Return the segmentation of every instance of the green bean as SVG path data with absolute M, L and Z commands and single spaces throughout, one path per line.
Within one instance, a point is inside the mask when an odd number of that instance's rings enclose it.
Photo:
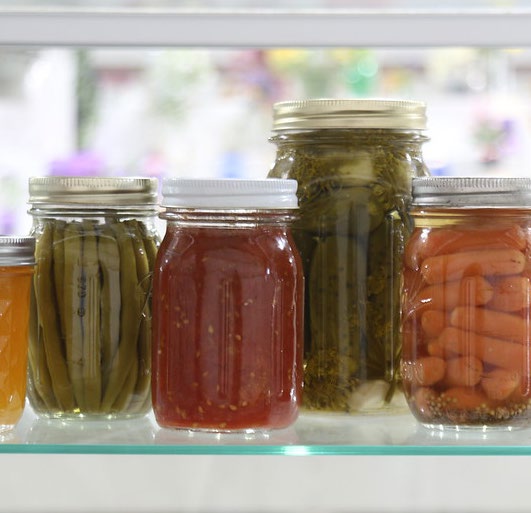
M 83 411 L 85 407 L 83 379 L 83 343 L 83 318 L 85 310 L 86 285 L 84 281 L 82 265 L 83 241 L 83 232 L 80 222 L 71 222 L 65 227 L 64 252 L 65 259 L 64 290 L 64 311 L 66 358 L 77 406 Z
M 138 283 L 140 284 L 144 293 L 143 311 L 139 329 L 138 350 L 138 380 L 134 392 L 135 396 L 143 397 L 146 390 L 150 387 L 151 375 L 151 342 L 150 338 L 151 328 L 151 307 L 150 300 L 151 274 L 152 266 L 150 266 L 149 259 L 142 233 L 138 222 L 134 220 L 128 220 L 126 223 L 134 245 L 136 261 Z
M 136 348 L 141 316 L 144 303 L 142 291 L 137 282 L 136 260 L 133 243 L 123 223 L 115 223 L 113 226 L 118 244 L 120 256 L 120 276 L 122 304 L 120 318 L 121 330 L 119 347 L 114 357 L 108 383 L 104 393 L 102 404 L 104 409 L 108 409 L 112 406 L 125 382 L 136 357 Z
M 147 227 L 145 223 L 139 221 L 138 225 L 145 248 L 148 261 L 149 268 L 153 273 L 156 258 L 158 250 L 158 240 L 157 236 L 150 231 Z
M 96 231 L 95 223 L 86 219 L 83 223 L 84 233 L 82 269 L 85 289 L 84 308 L 84 313 L 82 317 L 83 337 L 83 357 L 82 376 L 84 388 L 84 399 L 87 412 L 99 412 L 102 392 L 101 372 L 100 304 L 100 272 Z
M 134 396 L 133 394 L 137 378 L 138 370 L 138 360 L 134 359 L 128 375 L 111 408 L 111 411 L 116 412 L 122 412 L 128 409 Z
M 65 410 L 73 410 L 75 405 L 74 397 L 60 340 L 57 313 L 57 302 L 53 292 L 52 271 L 52 236 L 53 228 L 52 224 L 47 222 L 43 226 L 42 233 L 36 244 L 36 255 L 37 267 L 34 280 L 37 300 L 38 317 L 42 327 L 43 341 L 53 391 L 59 406 Z
M 65 221 L 61 220 L 56 220 L 53 224 L 53 266 L 54 274 L 55 294 L 57 301 L 59 318 L 61 330 L 61 336 L 64 345 L 65 325 L 63 316 L 64 312 L 64 297 L 63 293 L 64 289 L 64 243 L 63 245 L 64 235 Z
M 102 385 L 104 390 L 107 386 L 113 358 L 118 348 L 120 335 L 120 313 L 121 303 L 120 280 L 120 256 L 117 242 L 110 226 L 106 224 L 101 227 L 98 243 L 98 254 L 102 277 L 101 302 L 101 329 Z
M 45 408 L 50 411 L 58 410 L 57 402 L 53 394 L 52 385 L 44 350 L 37 341 L 42 340 L 42 328 L 39 328 L 40 334 L 40 338 L 31 338 L 36 343 L 29 343 L 28 356 L 29 363 L 28 367 L 29 379 L 29 386 L 33 388 L 35 401 L 39 404 L 33 405 L 39 410 Z

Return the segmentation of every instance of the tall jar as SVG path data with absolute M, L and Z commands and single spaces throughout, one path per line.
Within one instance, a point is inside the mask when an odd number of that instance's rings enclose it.
M 159 239 L 154 224 L 158 212 L 157 199 L 157 180 L 147 178 L 35 177 L 29 180 L 30 213 L 33 218 L 32 234 L 36 239 L 36 263 L 30 344 L 28 397 L 33 408 L 40 415 L 59 417 L 93 417 L 108 418 L 144 415 L 150 410 L 151 346 L 151 277 Z
M 0 398 L 0 434 L 13 428 L 20 419 L 24 409 L 26 397 L 26 388 L 30 295 L 34 265 L 34 257 L 35 241 L 33 237 L 18 237 L 0 236 Z
M 530 425 L 531 371 L 531 178 L 509 178 L 431 177 L 415 179 L 413 183 L 413 204 L 411 212 L 414 223 L 414 231 L 406 246 L 403 274 L 402 328 L 404 340 L 402 371 L 405 392 L 412 412 L 421 423 L 431 428 L 446 429 L 478 428 L 482 430 L 496 428 L 508 429 Z
M 302 389 L 303 279 L 300 257 L 291 236 L 290 226 L 297 208 L 296 180 L 241 180 L 235 179 L 203 180 L 168 179 L 163 184 L 163 204 L 165 211 L 160 215 L 167 221 L 167 230 L 158 254 L 154 274 L 153 303 L 153 408 L 157 422 L 163 427 L 215 431 L 261 431 L 287 427 L 297 419 Z
M 293 227 L 294 238 L 302 257 L 306 281 L 305 316 L 304 385 L 303 406 L 309 410 L 359 413 L 375 411 L 408 411 L 399 384 L 399 366 L 401 347 L 399 331 L 399 292 L 398 281 L 404 244 L 410 230 L 408 217 L 412 177 L 428 175 L 421 151 L 426 123 L 424 103 L 404 101 L 355 100 L 310 100 L 278 103 L 274 107 L 273 134 L 271 140 L 277 147 L 276 160 L 268 176 L 297 179 L 300 214 Z

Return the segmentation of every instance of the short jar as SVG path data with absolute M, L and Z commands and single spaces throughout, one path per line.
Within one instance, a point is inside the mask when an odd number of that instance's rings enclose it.
M 0 236 L 0 399 L 0 433 L 12 429 L 20 419 L 23 413 L 26 399 L 26 387 L 30 299 L 30 293 L 34 268 L 34 255 L 35 241 L 33 237 Z
M 216 431 L 259 431 L 288 427 L 297 418 L 302 386 L 303 278 L 300 257 L 292 240 L 290 225 L 297 209 L 296 180 L 251 180 L 229 179 L 210 180 L 166 179 L 162 186 L 164 212 L 160 215 L 168 224 L 156 261 L 153 285 L 153 365 L 152 392 L 155 417 L 161 427 Z
M 150 411 L 151 345 L 151 277 L 159 240 L 155 225 L 158 208 L 158 183 L 156 179 L 128 177 L 113 178 L 52 176 L 29 178 L 30 213 L 33 218 L 32 234 L 36 239 L 36 268 L 34 284 L 35 299 L 31 312 L 33 327 L 30 339 L 29 400 L 36 413 L 45 416 L 83 418 L 89 417 L 110 418 L 144 415 Z
M 438 429 L 491 428 L 509 429 L 530 424 L 531 368 L 531 178 L 453 177 L 416 178 L 413 182 L 413 201 L 411 213 L 415 228 L 407 243 L 404 259 L 401 316 L 403 347 L 401 369 L 405 393 L 412 413 L 425 426 Z
M 282 102 L 274 105 L 272 142 L 278 147 L 269 177 L 297 179 L 300 213 L 293 226 L 294 239 L 302 257 L 306 281 L 305 306 L 304 391 L 303 406 L 306 411 L 325 412 L 346 412 L 351 414 L 408 412 L 399 380 L 400 345 L 399 328 L 399 280 L 404 242 L 410 228 L 408 217 L 412 177 L 428 175 L 422 156 L 426 125 L 425 105 L 421 102 L 394 100 L 352 99 L 324 99 Z

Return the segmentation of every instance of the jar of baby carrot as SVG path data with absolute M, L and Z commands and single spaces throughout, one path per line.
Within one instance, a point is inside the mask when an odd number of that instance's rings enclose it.
M 35 412 L 42 416 L 79 418 L 85 417 L 110 418 L 146 415 L 151 409 L 150 382 L 151 374 L 151 276 L 159 240 L 154 223 L 158 209 L 157 180 L 151 178 L 117 177 L 30 177 L 29 192 L 33 225 L 31 233 L 36 239 L 36 265 L 31 320 L 28 391 L 29 400 Z
M 24 409 L 26 394 L 26 386 L 30 293 L 34 264 L 34 255 L 35 241 L 33 237 L 17 237 L 1 236 L 0 241 L 0 392 L 0 433 L 11 429 L 19 421 Z
M 471 427 L 508 429 L 530 424 L 531 371 L 531 179 L 518 178 L 425 177 L 413 179 L 413 200 L 411 213 L 415 228 L 406 244 L 402 278 L 401 325 L 403 344 L 401 370 L 405 392 L 411 411 L 420 422 L 428 427 L 442 429 Z

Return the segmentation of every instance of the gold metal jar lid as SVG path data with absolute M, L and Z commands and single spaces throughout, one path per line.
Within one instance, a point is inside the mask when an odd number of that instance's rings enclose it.
M 453 208 L 461 208 L 518 207 L 531 208 L 531 178 L 517 177 L 421 177 L 412 179 L 412 205 L 418 207 Z
M 426 130 L 426 105 L 422 102 L 402 100 L 360 99 L 310 99 L 312 100 L 289 101 L 276 103 L 273 107 L 273 131 L 324 129 L 386 129 L 409 130 Z
M 30 177 L 29 182 L 29 203 L 33 205 L 91 205 L 116 207 L 120 206 L 143 205 L 156 205 L 158 201 L 158 182 L 157 178 L 131 177 L 70 177 L 50 176 L 48 177 Z

